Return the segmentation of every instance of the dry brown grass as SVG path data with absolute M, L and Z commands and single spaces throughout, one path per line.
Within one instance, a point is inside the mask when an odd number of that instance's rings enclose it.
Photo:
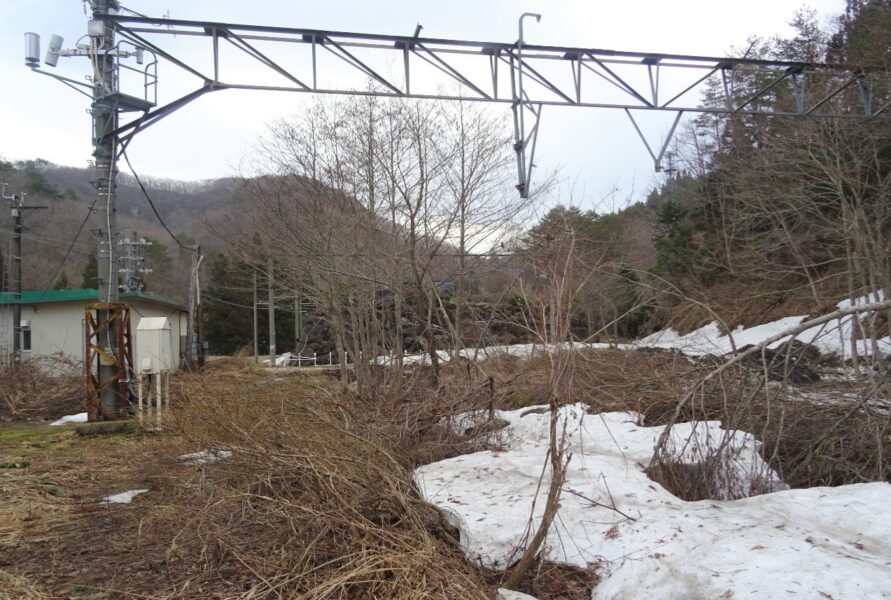
M 596 566 L 586 569 L 536 560 L 518 585 L 517 590 L 540 599 L 569 600 L 588 600 L 591 596 L 591 590 L 599 580 Z
M 764 367 L 759 360 L 736 366 L 705 386 L 681 411 L 677 421 L 718 420 L 727 428 L 752 432 L 762 443 L 762 456 L 793 488 L 891 480 L 891 423 L 888 412 L 872 405 L 876 393 L 859 383 L 842 382 L 805 384 L 795 387 L 776 382 L 764 385 Z M 711 358 L 692 360 L 674 352 L 598 350 L 583 353 L 574 371 L 574 397 L 567 400 L 588 403 L 594 411 L 634 411 L 643 415 L 646 426 L 671 423 L 678 401 L 719 362 Z M 495 379 L 496 405 L 501 409 L 546 403 L 549 362 L 545 357 L 527 360 L 504 356 L 484 363 L 482 368 Z M 704 465 L 694 472 L 665 463 L 653 473 L 660 472 L 660 482 L 681 497 L 696 498 L 713 497 L 714 469 L 722 468 L 719 459 Z M 822 394 L 831 400 L 823 404 L 801 399 L 801 392 Z
M 43 600 L 52 597 L 36 584 L 28 578 L 23 576 L 13 574 L 0 569 L 0 600 Z
M 190 571 L 175 585 L 170 596 L 189 597 L 199 589 L 212 589 L 221 585 L 245 598 L 489 598 L 490 590 L 476 569 L 465 562 L 437 510 L 420 499 L 411 481 L 410 463 L 391 439 L 373 427 L 369 410 L 359 400 L 338 391 L 333 384 L 299 375 L 268 378 L 226 372 L 183 377 L 175 426 L 187 445 L 183 449 L 226 448 L 234 452 L 233 457 L 195 468 L 194 476 L 177 481 L 170 511 L 155 511 L 147 525 L 150 530 L 175 532 L 167 547 L 168 561 L 191 560 Z
M 586 403 L 596 412 L 621 411 L 635 411 L 643 414 L 647 424 L 663 423 L 674 408 L 678 398 L 690 380 L 705 372 L 707 365 L 694 363 L 675 352 L 650 351 L 595 350 L 580 353 L 574 370 L 572 387 L 574 395 L 565 401 Z M 497 403 L 499 408 L 517 408 L 547 402 L 550 361 L 545 356 L 529 360 L 506 356 L 500 356 L 484 364 L 484 368 L 496 379 Z
M 84 403 L 83 381 L 81 377 L 50 375 L 50 367 L 65 366 L 60 364 L 43 365 L 36 361 L 27 361 L 13 368 L 0 369 L 0 423 L 5 422 L 44 419 L 55 419 L 74 412 L 80 412 Z
M 439 389 L 430 390 L 422 374 L 408 380 L 398 401 L 382 392 L 374 402 L 363 400 L 352 388 L 320 376 L 267 372 L 242 359 L 214 361 L 203 373 L 179 375 L 173 383 L 174 412 L 163 435 L 138 434 L 88 438 L 34 423 L 0 428 L 0 461 L 30 460 L 26 469 L 0 469 L 4 509 L 0 518 L 0 569 L 19 598 L 44 591 L 66 597 L 75 589 L 91 598 L 117 598 L 133 593 L 165 598 L 492 598 L 499 576 L 482 574 L 460 554 L 455 532 L 443 522 L 437 509 L 422 501 L 411 482 L 415 465 L 481 448 L 498 422 L 485 422 L 467 435 L 458 435 L 447 426 L 451 416 L 462 411 L 525 406 L 546 401 L 549 361 L 505 357 L 475 365 L 459 362 L 444 366 Z M 880 416 L 850 405 L 815 405 L 782 396 L 783 387 L 772 384 L 767 396 L 754 367 L 738 366 L 716 380 L 683 409 L 680 419 L 717 419 L 752 432 L 764 442 L 763 456 L 793 485 L 834 484 L 873 479 L 886 472 L 889 439 Z M 648 425 L 668 422 L 680 396 L 714 365 L 669 353 L 596 351 L 580 355 L 568 401 L 584 401 L 597 411 L 630 410 L 644 413 Z M 597 574 L 560 569 L 544 563 L 533 566 L 520 588 L 543 599 L 586 597 Z M 152 490 L 130 506 L 98 510 L 101 495 L 142 487 Z M 178 455 L 210 448 L 231 449 L 233 457 L 202 465 L 183 463 Z M 691 481 L 677 481 L 675 494 L 701 494 L 699 474 Z
M 154 494 L 161 487 L 156 484 L 156 462 L 165 456 L 165 438 L 138 434 L 84 438 L 76 435 L 71 427 L 53 428 L 41 423 L 0 425 L 0 463 L 15 464 L 17 468 L 0 468 L 0 493 L 3 507 L 0 511 L 0 568 L 11 580 L 32 582 L 31 587 L 54 596 L 82 595 L 79 590 L 92 590 L 86 597 L 104 598 L 119 597 L 116 591 L 119 579 L 130 579 L 130 586 L 138 586 L 132 574 L 138 567 L 141 558 L 138 552 L 131 553 L 129 533 L 138 530 L 137 505 L 102 509 L 99 502 L 104 496 L 136 488 L 150 488 Z M 18 588 L 12 588 L 23 597 L 29 597 Z

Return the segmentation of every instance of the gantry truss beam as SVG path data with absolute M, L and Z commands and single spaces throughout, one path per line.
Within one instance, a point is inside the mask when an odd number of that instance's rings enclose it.
M 561 106 L 623 109 L 654 160 L 657 171 L 683 113 L 872 119 L 891 116 L 891 89 L 889 73 L 865 66 L 637 52 L 513 43 L 482 42 L 419 37 L 420 25 L 412 36 L 371 34 L 116 15 L 107 18 L 122 39 L 149 50 L 199 79 L 197 89 L 165 105 L 154 107 L 115 130 L 125 145 L 134 134 L 208 92 L 231 89 L 491 102 L 512 105 L 514 112 L 514 148 L 518 155 L 520 193 L 527 194 L 539 121 L 543 106 Z M 653 145 L 647 139 L 634 116 L 643 110 L 675 113 L 669 134 Z M 262 81 L 248 81 L 243 72 L 228 79 L 222 76 L 234 53 L 247 58 L 268 76 Z M 169 43 L 174 36 L 207 43 L 202 49 L 186 53 Z M 708 87 L 713 101 L 703 106 L 701 93 Z M 372 84 L 357 85 L 355 75 Z M 524 114 L 533 120 L 527 131 Z M 431 88 L 431 74 L 440 80 Z

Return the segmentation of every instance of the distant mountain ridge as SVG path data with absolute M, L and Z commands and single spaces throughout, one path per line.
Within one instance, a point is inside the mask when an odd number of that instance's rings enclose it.
M 71 287 L 82 287 L 83 273 L 98 241 L 94 232 L 96 215 L 92 215 L 79 233 L 79 228 L 95 198 L 95 173 L 92 169 L 57 165 L 41 159 L 12 162 L 0 161 L 0 182 L 7 183 L 6 194 L 25 193 L 27 206 L 43 206 L 47 209 L 26 212 L 23 239 L 23 289 L 48 289 L 64 274 Z M 206 228 L 206 217 L 232 210 L 236 191 L 241 179 L 233 177 L 196 181 L 179 181 L 139 175 L 162 219 L 178 238 L 189 244 L 198 239 L 204 247 L 213 248 L 220 244 Z M 119 231 L 131 230 L 151 240 L 155 246 L 150 251 L 149 259 L 154 272 L 145 278 L 150 289 L 180 300 L 186 295 L 189 253 L 182 251 L 163 228 L 133 177 L 122 172 L 118 177 L 117 211 Z M 4 210 L 0 219 L 0 255 L 8 273 L 13 222 L 9 212 Z M 70 247 L 69 257 L 62 262 Z

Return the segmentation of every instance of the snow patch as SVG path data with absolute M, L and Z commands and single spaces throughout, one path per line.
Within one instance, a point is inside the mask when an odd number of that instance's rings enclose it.
M 714 321 L 686 335 L 681 335 L 671 328 L 652 334 L 633 343 L 632 348 L 657 348 L 677 350 L 690 356 L 724 355 L 751 345 L 756 345 L 797 325 L 807 319 L 808 315 L 786 317 L 750 328 L 739 327 L 727 335 L 721 334 L 718 323 Z M 858 356 L 871 356 L 876 348 L 880 354 L 891 354 L 891 335 L 878 339 L 874 349 L 870 339 L 856 339 L 863 315 L 849 315 L 821 325 L 808 328 L 793 338 L 805 344 L 811 344 L 824 354 L 835 354 L 843 359 L 850 358 L 855 346 Z M 853 302 L 849 299 L 838 302 L 835 307 L 842 309 L 885 300 L 883 290 L 873 294 L 856 298 Z M 793 339 L 791 335 L 769 344 L 768 348 L 774 349 Z
M 114 504 L 130 504 L 135 497 L 149 491 L 148 489 L 136 489 L 105 497 L 100 504 L 102 506 L 108 506 Z
M 64 416 L 57 420 L 50 423 L 50 426 L 60 426 L 65 425 L 71 423 L 82 423 L 88 421 L 88 414 L 85 412 L 76 414 Z
M 720 444 L 725 444 L 724 497 L 739 499 L 683 502 L 644 474 L 662 427 L 641 427 L 636 413 L 586 414 L 583 404 L 561 408 L 559 431 L 566 424 L 569 463 L 558 514 L 547 536 L 543 551 L 544 559 L 585 568 L 597 564 L 603 579 L 591 595 L 595 599 L 643 597 L 653 598 L 720 597 L 729 591 L 735 599 L 786 596 L 817 598 L 824 594 L 838 598 L 891 596 L 891 578 L 886 577 L 891 558 L 891 521 L 883 516 L 891 499 L 891 485 L 880 483 L 786 491 L 744 498 L 761 488 L 781 490 L 785 487 L 757 453 L 758 443 L 749 433 L 722 430 L 717 422 L 690 422 L 672 427 L 672 445 L 680 461 L 693 465 Z M 459 529 L 461 545 L 468 557 L 487 567 L 503 569 L 519 558 L 518 548 L 534 533 L 543 511 L 548 483 L 548 415 L 528 410 L 497 411 L 496 417 L 508 421 L 506 450 L 478 452 L 441 461 L 415 470 L 415 479 L 424 497 L 441 508 L 448 520 Z
M 530 595 L 523 593 L 506 589 L 504 588 L 498 588 L 496 596 L 496 600 L 537 600 L 536 598 Z
M 500 345 L 477 348 L 463 348 L 454 353 L 455 357 L 476 361 L 486 360 L 501 355 L 511 356 L 521 358 L 530 358 L 562 351 L 572 351 L 615 348 L 622 349 L 632 349 L 630 345 L 624 344 L 589 343 L 576 342 L 568 342 L 556 344 L 536 344 L 528 343 L 524 344 Z M 403 364 L 410 365 L 428 365 L 430 361 L 429 353 L 408 354 L 402 357 Z M 397 359 L 393 356 L 379 356 L 372 360 L 372 364 L 387 365 L 393 364 Z M 448 362 L 452 359 L 452 355 L 445 351 L 437 351 L 438 360 L 442 362 Z

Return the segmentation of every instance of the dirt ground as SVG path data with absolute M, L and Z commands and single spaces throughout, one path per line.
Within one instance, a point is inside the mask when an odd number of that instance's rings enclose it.
M 77 598 L 122 597 L 128 595 L 125 590 L 164 590 L 168 585 L 164 565 L 164 556 L 141 544 L 140 521 L 148 502 L 160 502 L 170 473 L 162 475 L 162 465 L 169 465 L 170 438 L 162 435 L 133 434 L 81 437 L 74 432 L 74 426 L 51 427 L 45 423 L 0 425 L 0 487 L 3 509 L 0 513 L 0 574 L 0 598 L 40 597 Z M 104 497 L 129 490 L 148 488 L 153 499 L 139 497 L 130 505 L 101 505 Z

